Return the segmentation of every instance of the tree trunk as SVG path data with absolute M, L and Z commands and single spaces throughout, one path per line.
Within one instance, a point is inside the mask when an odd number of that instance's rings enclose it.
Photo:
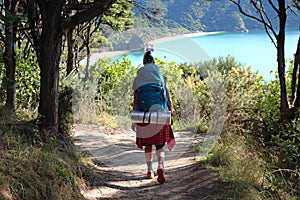
M 73 34 L 74 28 L 71 28 L 67 30 L 67 45 L 68 49 L 67 66 L 67 75 L 69 75 L 72 71 L 74 68 L 74 46 L 75 40 L 73 38 Z M 71 17 L 72 12 L 71 10 L 67 13 L 69 17 L 70 15 Z M 74 3 L 74 0 L 70 0 L 69 3 L 72 4 Z
M 89 80 L 90 76 L 90 70 L 89 72 L 90 62 L 91 53 L 90 50 L 90 35 L 91 25 L 89 22 L 89 25 L 87 29 L 87 35 L 85 40 L 84 43 L 86 47 L 87 51 L 87 58 L 85 72 L 85 76 L 84 80 L 86 81 Z
M 298 83 L 296 92 L 295 89 L 294 92 L 295 99 L 294 108 L 294 112 L 296 112 L 300 106 L 300 81 L 299 83 L 300 78 L 300 74 L 298 71 Z M 294 69 L 297 69 L 297 72 L 300 66 L 300 37 L 299 37 L 297 45 L 297 48 L 294 59 Z M 295 94 L 296 93 L 296 96 Z
M 73 28 L 72 28 L 67 31 L 67 42 L 68 50 L 67 67 L 67 75 L 69 75 L 72 71 L 74 68 L 74 46 L 75 40 L 73 38 Z
M 284 38 L 281 36 L 279 36 L 277 42 L 278 46 L 277 47 L 277 55 L 278 67 L 278 71 L 280 83 L 280 91 L 281 89 L 280 98 L 280 117 L 283 123 L 284 122 L 288 122 L 290 117 L 289 116 L 289 107 L 287 93 L 286 85 L 285 70 L 285 65 L 284 46 Z
M 41 77 L 39 112 L 41 116 L 41 127 L 57 133 L 58 129 L 58 96 L 59 74 L 59 67 L 62 49 L 62 37 L 63 33 L 60 29 L 60 13 L 64 1 L 56 1 L 55 5 L 52 1 L 39 1 L 39 6 L 41 10 L 42 18 L 43 19 L 42 30 L 39 49 L 40 57 L 39 62 Z
M 38 60 L 41 71 L 40 74 L 41 76 L 40 85 L 41 83 L 40 92 L 39 112 L 41 120 L 40 128 L 44 130 L 46 129 L 51 131 L 53 136 L 58 133 L 58 100 L 59 68 L 62 50 L 62 38 L 64 31 L 73 28 L 77 25 L 90 20 L 106 11 L 116 0 L 95 1 L 92 3 L 86 3 L 83 11 L 76 12 L 73 16 L 69 18 L 65 15 L 63 7 L 67 1 L 57 0 L 32 0 L 38 4 L 38 9 L 41 15 L 42 26 L 42 30 L 38 44 L 36 44 L 37 48 Z M 36 37 L 39 34 L 35 34 Z
M 289 122 L 291 117 L 291 113 L 289 107 L 287 93 L 286 85 L 285 70 L 285 32 L 286 18 L 286 14 L 285 1 L 283 0 L 278 0 L 279 9 L 278 11 L 279 17 L 280 23 L 279 21 L 280 27 L 279 32 L 276 39 L 277 41 L 277 54 L 278 70 L 280 85 L 281 92 L 280 97 L 281 97 L 280 106 L 280 118 L 283 123 L 285 123 Z
M 6 26 L 5 31 L 5 37 L 6 35 L 5 42 L 4 62 L 4 63 L 6 71 L 6 106 L 12 109 L 15 109 L 16 103 L 16 94 L 15 75 L 16 61 L 14 49 L 14 37 L 13 28 L 12 24 Z
M 4 63 L 6 71 L 6 106 L 11 109 L 15 110 L 16 104 L 16 87 L 15 80 L 16 60 L 16 56 L 14 47 L 16 38 L 15 24 L 13 19 L 8 19 L 5 23 L 5 42 Z M 18 4 L 18 0 L 17 1 L 5 0 L 4 3 L 5 8 L 6 12 L 5 15 L 9 18 L 9 14 L 12 16 L 16 16 Z

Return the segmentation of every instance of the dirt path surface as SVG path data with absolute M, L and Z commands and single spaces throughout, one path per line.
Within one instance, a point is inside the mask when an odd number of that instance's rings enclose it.
M 75 129 L 75 143 L 79 148 L 79 150 L 91 154 L 91 158 L 98 167 L 94 169 L 94 172 L 85 177 L 89 184 L 82 192 L 85 198 L 90 200 L 103 199 L 143 199 L 147 200 L 154 199 L 193 199 L 197 200 L 208 199 L 226 199 L 226 194 L 229 186 L 219 181 L 217 175 L 209 170 L 202 167 L 200 163 L 196 161 L 198 157 L 198 154 L 190 150 L 192 146 L 203 140 L 203 138 L 196 134 L 191 132 L 175 132 L 176 146 L 169 152 L 166 148 L 165 171 L 166 182 L 161 185 L 156 181 L 157 176 L 153 179 L 146 179 L 146 165 L 143 150 L 137 148 L 135 144 L 135 133 L 130 130 L 117 130 L 103 127 L 96 125 L 77 125 Z M 157 165 L 155 153 L 152 167 L 155 169 Z

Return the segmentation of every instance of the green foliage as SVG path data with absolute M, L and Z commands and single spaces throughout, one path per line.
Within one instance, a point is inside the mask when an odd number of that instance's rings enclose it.
M 117 114 L 115 113 L 124 114 L 130 112 L 130 105 L 132 101 L 132 85 L 135 74 L 137 69 L 132 66 L 131 62 L 128 58 L 124 57 L 122 61 L 117 61 L 111 64 L 110 66 L 108 62 L 99 61 L 91 70 L 91 77 L 97 77 L 98 86 L 97 87 L 97 96 L 98 102 L 104 102 L 99 104 L 101 106 L 99 109 L 100 113 L 102 111 L 107 112 L 111 114 Z
M 208 158 L 208 162 L 213 164 L 219 172 L 223 180 L 231 183 L 231 195 L 235 199 L 259 199 L 262 197 L 257 190 L 260 186 L 265 169 L 264 166 L 265 162 L 259 152 L 262 148 L 255 146 L 257 145 L 251 134 L 252 129 L 256 126 L 253 113 L 256 113 L 255 107 L 257 99 L 261 97 L 263 90 L 263 80 L 261 76 L 251 71 L 251 68 L 246 69 L 232 57 L 229 56 L 225 58 L 214 59 L 209 63 L 204 63 L 202 73 L 206 80 L 210 69 L 218 70 L 222 75 L 224 91 L 226 94 L 226 119 L 220 139 L 212 151 Z M 208 109 L 207 113 L 213 112 Z M 215 94 L 210 94 L 214 96 L 219 96 Z
M 214 59 L 210 62 L 199 64 L 197 68 L 190 68 L 190 71 L 185 69 L 188 75 L 186 78 L 188 80 L 192 77 L 199 77 L 203 76 L 205 84 L 209 82 L 205 81 L 210 75 L 211 71 L 217 70 L 222 74 L 221 78 L 226 95 L 226 119 L 221 137 L 218 143 L 213 150 L 213 152 L 209 157 L 209 162 L 218 167 L 218 170 L 222 178 L 232 184 L 232 196 L 236 199 L 245 199 L 243 198 L 258 199 L 262 197 L 257 190 L 264 190 L 264 188 L 260 188 L 264 178 L 265 164 L 266 162 L 260 152 L 264 150 L 259 146 L 259 142 L 255 140 L 256 132 L 260 129 L 256 127 L 261 125 L 260 119 L 258 115 L 261 112 L 258 107 L 258 101 L 263 101 L 263 97 L 266 91 L 267 91 L 261 76 L 251 71 L 251 67 L 246 69 L 232 57 L 229 56 L 225 58 Z M 206 100 L 206 106 L 204 109 L 207 116 L 206 121 L 212 120 L 212 113 L 215 108 L 212 106 L 211 101 L 219 95 L 212 93 L 209 85 L 206 87 L 199 87 L 199 94 L 203 93 L 202 89 L 207 92 L 202 99 Z M 199 82 L 195 81 L 193 88 L 198 88 L 194 86 Z
M 72 109 L 73 119 L 70 118 L 70 122 L 74 120 L 74 123 L 95 123 L 97 122 L 97 118 L 96 111 L 97 111 L 95 103 L 95 98 L 97 90 L 96 88 L 97 86 L 97 82 L 93 80 L 89 80 L 85 81 L 85 76 L 82 71 L 77 72 L 73 70 L 73 73 L 63 79 L 63 83 L 61 87 L 62 89 L 67 87 L 68 89 L 73 90 L 71 99 L 69 99 L 69 94 L 65 97 L 67 97 L 66 102 L 71 103 Z M 67 115 L 70 111 L 68 108 L 66 113 Z
M 180 65 L 184 73 L 183 78 L 184 76 L 185 81 L 193 91 L 193 96 L 196 97 L 198 104 L 198 110 L 200 118 L 197 119 L 201 121 L 198 128 L 201 132 L 205 131 L 211 118 L 212 111 L 217 112 L 224 112 L 220 106 L 226 106 L 227 120 L 225 124 L 225 128 L 244 129 L 239 125 L 252 120 L 253 107 L 256 103 L 256 101 L 262 94 L 262 90 L 263 80 L 261 76 L 251 71 L 251 68 L 245 69 L 231 56 L 227 56 L 226 58 L 220 57 L 209 62 L 199 63 L 194 66 Z M 222 77 L 218 77 L 222 80 L 214 80 L 215 84 L 213 82 L 208 85 L 207 79 L 214 70 L 220 72 Z M 221 101 L 219 100 L 221 93 L 220 88 L 215 88 L 217 81 L 219 81 L 220 87 L 222 84 L 227 98 Z M 213 101 L 220 101 L 213 103 L 212 101 L 212 97 L 216 99 Z
M 256 103 L 257 99 L 261 98 L 262 93 L 262 89 L 263 83 L 261 77 L 251 71 L 251 69 L 245 69 L 239 66 L 232 69 L 225 77 L 225 81 L 227 92 L 228 105 L 227 109 L 228 115 L 228 123 L 232 125 L 236 125 L 238 126 L 246 123 L 247 121 L 252 120 L 253 108 Z M 249 126 L 245 129 L 250 128 Z M 247 124 L 248 126 L 251 124 Z
M 33 110 L 37 108 L 39 100 L 40 80 L 40 76 L 38 64 L 36 60 L 34 59 L 36 58 L 35 54 L 31 53 L 29 54 L 27 58 L 23 58 L 21 53 L 20 50 L 16 50 L 17 57 L 16 62 L 16 95 L 17 101 L 16 103 L 19 109 L 29 109 Z
M 300 144 L 299 146 L 300 140 L 300 134 L 299 130 L 295 130 L 294 127 L 290 127 L 286 126 L 284 130 L 277 134 L 275 132 L 272 136 L 271 141 L 274 147 L 272 149 L 279 154 L 279 159 L 278 161 L 280 166 L 291 169 L 296 169 L 296 170 L 300 168 Z
M 272 149 L 275 146 L 278 151 L 274 151 L 281 155 L 282 160 L 278 162 L 288 163 L 292 166 L 296 169 L 300 167 L 300 161 L 299 153 L 300 149 L 299 142 L 299 122 L 298 118 L 291 124 L 284 124 L 280 123 L 280 111 L 279 107 L 280 103 L 280 90 L 278 77 L 277 75 L 275 79 L 266 84 L 263 95 L 257 102 L 256 106 L 259 111 L 259 115 L 264 125 L 260 136 L 264 139 L 264 143 L 265 142 L 272 145 Z M 289 89 L 291 84 L 291 76 L 292 62 L 287 73 L 287 83 L 288 93 L 290 93 Z
M 215 59 L 210 63 L 203 67 L 209 69 L 210 65 L 222 73 L 226 90 L 227 102 L 227 111 L 226 115 L 227 119 L 220 139 L 209 158 L 209 162 L 216 166 L 221 175 L 225 181 L 229 181 L 232 185 L 233 196 L 237 199 L 242 199 L 246 198 L 255 199 L 295 199 L 299 194 L 299 163 L 300 157 L 298 119 L 291 124 L 282 124 L 279 119 L 280 115 L 279 111 L 280 93 L 278 78 L 265 83 L 260 75 L 252 72 L 251 68 L 245 69 L 231 57 Z M 287 77 L 287 85 L 290 86 L 290 79 Z M 205 70 L 201 72 L 206 77 Z M 289 77 L 291 72 L 287 72 Z
M 259 109 L 258 115 L 261 119 L 259 130 L 257 137 L 261 139 L 266 147 L 266 157 L 269 164 L 268 165 L 271 171 L 266 177 L 273 185 L 269 189 L 270 192 L 281 191 L 282 193 L 289 194 L 293 196 L 299 196 L 300 187 L 299 189 L 300 163 L 300 140 L 299 121 L 298 117 L 290 124 L 282 124 L 280 121 L 280 111 L 279 107 L 280 103 L 280 90 L 278 76 L 277 73 L 275 79 L 266 84 L 262 98 L 257 103 L 257 109 Z M 288 70 L 287 71 L 287 83 L 288 93 L 290 93 L 291 77 L 291 71 L 293 63 L 291 62 Z
M 131 28 L 134 22 L 133 16 L 134 14 L 131 9 L 134 5 L 133 2 L 125 0 L 117 0 L 112 6 L 109 10 L 105 15 L 101 17 L 102 23 L 105 24 L 109 25 L 112 28 L 121 31 Z
M 16 49 L 16 80 L 15 78 L 16 86 L 16 104 L 18 109 L 34 110 L 37 108 L 39 99 L 40 78 L 39 73 L 39 68 L 36 60 L 35 59 L 35 54 L 30 53 L 27 58 L 22 57 L 20 50 Z M 5 77 L 5 69 L 4 64 L 0 61 L 0 89 L 1 87 L 0 94 L 0 100 L 1 104 L 5 99 L 6 87 L 9 81 Z
M 131 104 L 133 100 L 132 85 L 135 74 L 137 69 L 132 66 L 130 60 L 125 57 L 122 61 L 118 61 L 111 64 L 110 60 L 104 59 L 99 60 L 96 64 L 90 67 L 90 76 L 89 80 L 83 80 L 84 74 L 84 69 L 80 68 L 79 74 L 82 76 L 78 79 L 76 74 L 74 74 L 72 79 L 76 80 L 71 84 L 74 89 L 73 102 L 74 119 L 76 123 L 99 123 L 99 121 L 104 122 L 110 125 L 115 124 L 117 121 L 124 124 L 118 124 L 121 126 L 128 126 L 129 120 L 129 113 L 131 109 Z M 107 114 L 113 116 L 110 121 Z
M 178 67 L 183 71 L 182 77 L 185 83 L 183 87 L 188 88 L 193 93 L 189 96 L 183 95 L 183 99 L 184 98 L 188 99 L 186 103 L 180 106 L 187 107 L 185 108 L 191 111 L 184 114 L 190 117 L 184 117 L 180 119 L 185 124 L 189 122 L 195 127 L 197 131 L 202 133 L 207 131 L 208 124 L 209 118 L 210 107 L 209 105 L 211 101 L 209 92 L 201 74 L 202 72 L 203 66 L 199 64 L 199 66 L 193 65 L 182 64 Z M 191 105 L 195 103 L 195 106 Z M 188 104 L 190 106 L 188 109 Z
M 206 108 L 209 97 L 207 96 L 207 92 L 205 84 L 202 80 L 197 67 L 192 65 L 188 65 L 185 63 L 179 65 L 174 62 L 163 62 L 162 60 L 156 59 L 156 63 L 161 69 L 162 73 L 166 76 L 167 80 L 167 85 L 170 91 L 173 103 L 175 110 L 173 117 L 174 122 L 173 127 L 175 129 L 190 129 L 197 130 L 200 126 L 202 129 L 206 127 L 205 120 L 201 119 L 201 116 L 205 116 Z
M 184 84 L 184 82 L 182 78 L 183 72 L 180 68 L 176 63 L 171 61 L 171 62 L 168 63 L 163 61 L 159 59 L 156 59 L 156 65 L 160 67 L 162 73 L 167 79 L 167 85 L 170 91 L 172 98 L 175 110 L 177 110 L 177 114 L 179 114 L 180 104 L 180 100 Z

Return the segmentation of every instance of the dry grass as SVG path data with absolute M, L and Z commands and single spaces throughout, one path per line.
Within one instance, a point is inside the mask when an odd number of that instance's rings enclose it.
M 219 172 L 220 177 L 226 182 L 228 182 L 232 185 L 231 194 L 235 199 L 262 199 L 263 197 L 261 194 L 263 179 L 265 171 L 265 164 L 259 153 L 259 150 L 253 147 L 248 143 L 249 139 L 244 136 L 230 133 L 226 133 L 215 147 L 212 154 L 208 158 L 208 162 L 213 165 L 215 169 Z
M 11 120 L 8 114 L 3 116 L 1 112 L 0 121 L 1 128 L 0 133 L 0 199 L 14 199 L 30 200 L 35 199 L 64 200 L 83 199 L 83 198 L 78 187 L 81 181 L 80 163 L 78 158 L 74 152 L 61 147 L 57 141 L 47 144 L 38 141 L 38 137 L 34 137 L 38 135 L 38 131 L 24 125 L 14 124 L 7 124 L 9 120 L 16 122 L 16 120 Z

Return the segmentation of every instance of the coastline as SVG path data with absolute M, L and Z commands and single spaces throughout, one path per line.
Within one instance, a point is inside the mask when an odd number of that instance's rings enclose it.
M 149 44 L 153 45 L 157 45 L 156 44 L 165 42 L 172 41 L 185 38 L 188 38 L 200 36 L 204 36 L 209 35 L 223 33 L 220 31 L 218 32 L 198 32 L 183 34 L 181 34 L 173 36 L 169 36 L 156 39 L 151 42 L 149 42 Z
M 223 32 L 220 31 L 218 32 L 198 32 L 182 34 L 172 36 L 168 36 L 156 39 L 152 41 L 147 44 L 148 45 L 154 46 L 161 43 L 173 41 L 185 38 L 189 38 L 193 37 L 209 35 L 214 34 L 218 34 Z M 99 59 L 109 58 L 113 57 L 120 56 L 126 53 L 133 52 L 133 50 L 122 50 L 117 51 L 108 51 L 104 52 L 96 53 L 91 54 L 90 61 L 90 65 L 92 65 L 96 63 Z M 86 63 L 86 58 L 85 58 L 79 62 L 81 63 L 79 64 L 85 65 Z M 145 51 L 142 49 L 138 50 L 134 50 L 137 51 Z

